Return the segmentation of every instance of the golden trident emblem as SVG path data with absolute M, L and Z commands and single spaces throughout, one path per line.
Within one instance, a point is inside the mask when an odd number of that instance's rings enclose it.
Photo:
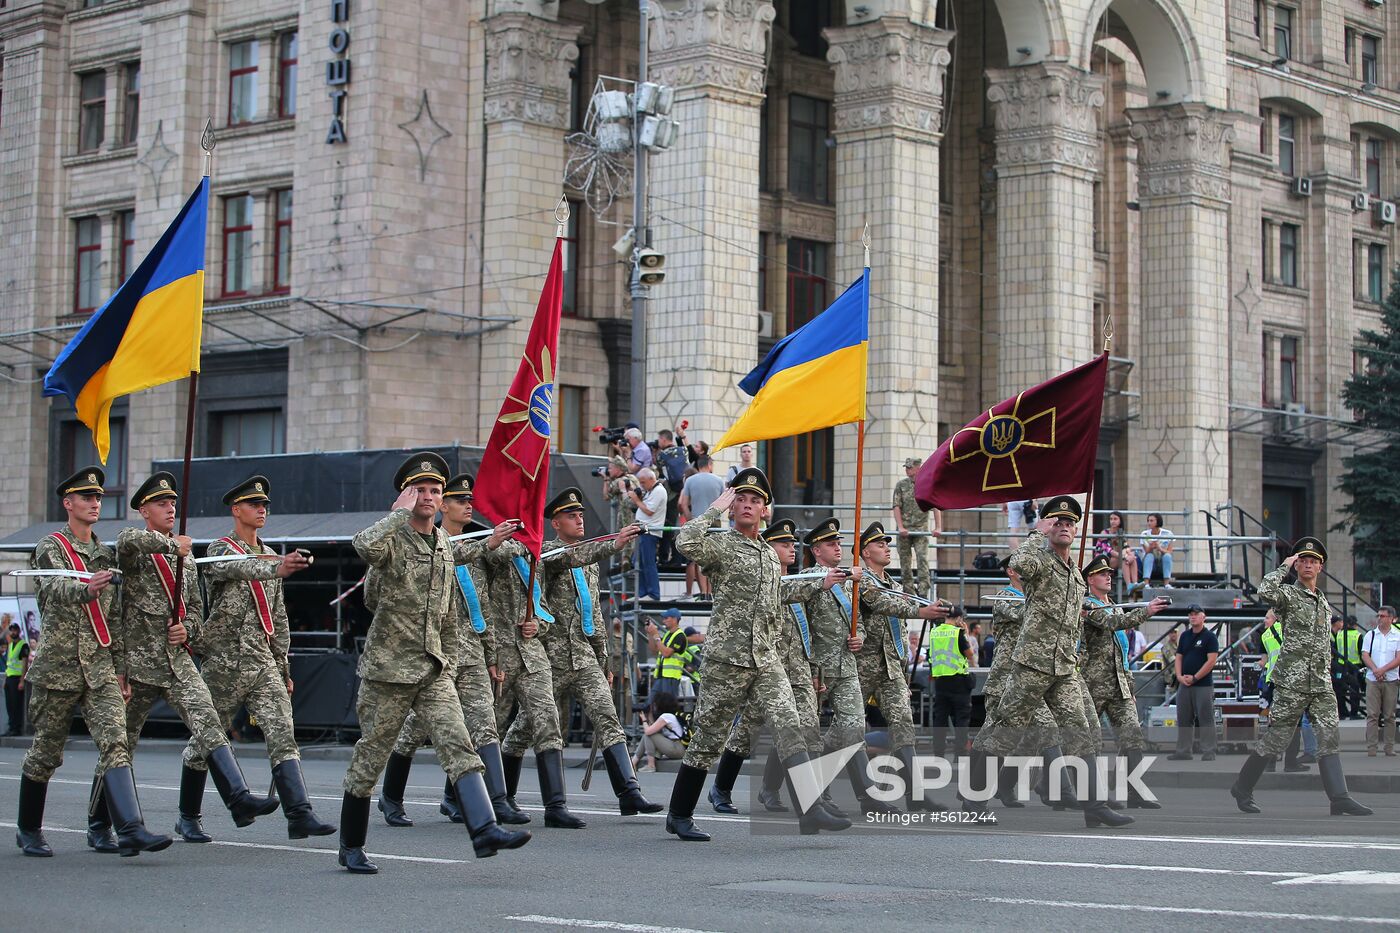
M 982 487 L 983 492 L 1020 488 L 1023 484 L 1015 454 L 1023 447 L 1054 449 L 1056 445 L 1056 408 L 1052 406 L 1025 418 L 1020 413 L 1023 392 L 1013 400 L 1009 411 L 996 412 L 994 408 L 986 410 L 984 417 L 964 427 L 954 434 L 949 445 L 949 463 L 955 463 L 980 455 L 986 458 Z

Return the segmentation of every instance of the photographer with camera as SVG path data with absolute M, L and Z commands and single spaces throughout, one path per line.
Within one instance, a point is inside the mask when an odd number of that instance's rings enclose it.
M 679 760 L 684 758 L 686 750 L 684 743 L 686 735 L 685 727 L 677 717 L 678 703 L 675 694 L 659 693 L 652 698 L 649 709 L 639 714 L 644 727 L 642 744 L 633 767 L 640 772 L 653 772 L 657 771 L 656 758 Z M 645 756 L 645 765 L 640 764 Z
M 629 491 L 640 488 L 640 483 L 633 474 L 629 472 L 627 463 L 621 456 L 612 456 L 606 466 L 594 472 L 603 477 L 603 493 L 609 503 L 617 505 L 617 519 L 616 528 L 620 529 L 635 522 L 637 508 Z M 624 565 L 630 563 L 635 547 L 635 542 L 629 542 L 620 553 L 620 559 Z
M 637 565 L 639 573 L 638 598 L 661 599 L 657 557 L 667 510 L 667 489 L 658 479 L 654 471 L 648 467 L 638 471 L 636 478 L 641 488 L 630 488 L 626 494 L 637 510 L 636 520 L 644 529 L 637 543 Z
M 630 473 L 637 474 L 640 470 L 651 466 L 653 462 L 653 453 L 650 446 L 644 442 L 642 432 L 634 426 L 629 426 L 624 431 L 620 440 L 611 440 L 611 447 L 614 454 L 624 460 Z

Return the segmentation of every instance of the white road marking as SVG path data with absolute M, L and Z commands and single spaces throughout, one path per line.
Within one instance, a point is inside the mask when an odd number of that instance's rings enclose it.
M 708 933 L 708 931 L 701 931 L 687 928 L 571 918 L 566 918 L 536 915 L 520 915 L 516 916 L 507 916 L 503 919 L 517 922 L 543 924 L 555 926 L 588 928 L 627 931 L 634 933 Z
M 1321 922 L 1400 926 L 1400 918 L 1332 915 L 1316 915 L 1296 913 L 1234 910 L 1222 908 L 1194 908 L 1169 906 L 1044 900 L 1040 899 L 988 897 L 975 897 L 976 902 L 997 904 L 1063 908 L 1080 910 L 1095 909 L 1117 912 L 1132 911 L 1148 913 L 1160 913 L 1205 916 L 1215 916 L 1239 919 L 1285 920 L 1303 922 Z
M 1300 885 L 1309 884 L 1338 885 L 1371 885 L 1375 884 L 1392 885 L 1400 885 L 1400 872 L 1385 872 L 1369 870 L 1350 870 L 1331 873 L 1306 875 L 1293 879 L 1275 882 L 1275 884 Z
M 1265 877 L 1290 879 L 1308 877 L 1307 872 L 1223 869 L 1183 866 L 1082 862 L 1060 861 L 1045 861 L 1025 859 L 984 858 L 972 860 L 976 862 L 1012 865 L 1099 869 L 1104 870 L 1124 870 L 1156 872 Z M 1290 881 L 1278 882 L 1281 883 L 1301 883 Z
M 1060 833 L 1024 832 L 989 830 L 987 835 L 996 835 L 1069 840 L 1078 839 L 1091 840 L 1095 842 L 1128 841 L 1186 845 L 1192 846 L 1205 845 L 1318 849 L 1338 849 L 1400 852 L 1400 844 L 1377 843 L 1360 840 L 1334 842 L 1311 839 L 1281 838 L 1282 839 L 1200 837 L 1177 835 L 1144 835 Z

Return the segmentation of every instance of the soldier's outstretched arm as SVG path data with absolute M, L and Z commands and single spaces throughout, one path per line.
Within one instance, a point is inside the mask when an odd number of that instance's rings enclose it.
M 823 584 L 823 577 L 813 577 L 799 580 L 780 580 L 780 601 L 784 603 L 805 603 L 821 591 Z
M 116 544 L 117 557 L 120 564 L 127 565 L 138 555 L 164 554 L 170 556 L 177 556 L 180 546 L 174 537 L 158 532 L 128 527 L 119 532 Z
M 1109 632 L 1131 629 L 1140 625 L 1150 617 L 1145 608 L 1141 608 L 1126 612 L 1108 607 L 1092 609 L 1086 613 L 1084 619 L 1085 623 Z
M 1287 600 L 1283 588 L 1285 579 L 1289 574 L 1289 569 L 1281 566 L 1268 574 L 1261 580 L 1257 590 L 1259 597 L 1275 608 L 1281 608 Z
M 710 508 L 696 518 L 686 523 L 676 537 L 675 546 L 683 554 L 702 568 L 707 569 L 719 564 L 723 556 L 723 545 L 715 537 L 708 535 L 708 530 L 718 522 L 723 514 L 719 509 Z
M 36 593 L 42 596 L 45 603 L 53 606 L 75 607 L 93 601 L 85 581 L 67 577 L 43 577 L 36 580 Z M 36 569 L 72 569 L 64 558 L 59 545 L 50 538 L 40 543 L 31 561 L 31 565 Z
M 862 609 L 875 613 L 903 618 L 917 618 L 923 605 L 902 594 L 891 591 L 863 585 L 860 592 Z
M 352 544 L 357 552 L 370 566 L 383 567 L 391 561 L 393 554 L 393 536 L 408 524 L 411 516 L 410 509 L 400 508 L 392 511 L 384 518 L 358 533 L 352 539 Z
M 258 558 L 220 561 L 213 561 L 201 565 L 200 570 L 206 580 L 212 582 L 237 581 L 263 581 L 275 579 L 280 561 Z M 216 540 L 207 547 L 206 557 L 219 557 L 235 555 L 239 553 L 222 540 Z
M 565 548 L 540 563 L 549 565 L 553 569 L 573 569 L 604 561 L 618 551 L 613 539 L 604 541 L 586 542 Z

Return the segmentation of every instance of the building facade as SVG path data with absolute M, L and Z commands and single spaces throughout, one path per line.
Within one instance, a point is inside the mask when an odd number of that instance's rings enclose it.
M 746 403 L 736 384 L 778 337 L 812 317 L 860 274 L 869 225 L 873 301 L 864 502 L 884 515 L 904 456 L 925 454 L 985 406 L 1096 355 L 1111 325 L 1114 355 L 1096 485 L 1099 506 L 1162 511 L 1175 531 L 1206 531 L 1201 513 L 1231 502 L 1288 538 L 1337 521 L 1340 461 L 1359 439 L 1340 400 L 1358 329 L 1375 326 L 1394 260 L 1395 201 L 1400 192 L 1400 57 L 1387 37 L 1397 14 L 1380 0 L 661 0 L 650 5 L 649 78 L 675 88 L 676 144 L 649 158 L 649 241 L 667 257 L 665 282 L 650 291 L 647 343 L 647 432 L 688 420 L 692 439 L 716 439 Z M 574 202 L 566 233 L 566 307 L 555 393 L 556 442 L 564 451 L 600 451 L 588 428 L 627 420 L 631 400 L 628 268 L 612 250 L 631 224 L 630 187 L 600 215 L 562 181 L 598 79 L 637 76 L 638 5 L 624 0 L 302 0 L 6 0 L 0 3 L 0 261 L 0 492 L 11 505 L 2 532 L 53 517 L 52 484 L 91 450 L 65 401 L 42 399 L 39 378 L 63 344 L 153 244 L 203 172 L 202 127 L 214 124 L 205 346 L 195 444 L 199 456 L 482 442 L 492 426 L 544 279 L 561 194 Z M 855 482 L 853 427 L 765 444 L 761 455 L 786 503 L 849 503 Z M 168 385 L 115 407 L 112 516 L 149 462 L 181 451 L 185 386 Z M 1351 580 L 1349 543 L 1332 535 L 1333 570 Z M 1183 557 L 1203 567 L 1204 546 Z

